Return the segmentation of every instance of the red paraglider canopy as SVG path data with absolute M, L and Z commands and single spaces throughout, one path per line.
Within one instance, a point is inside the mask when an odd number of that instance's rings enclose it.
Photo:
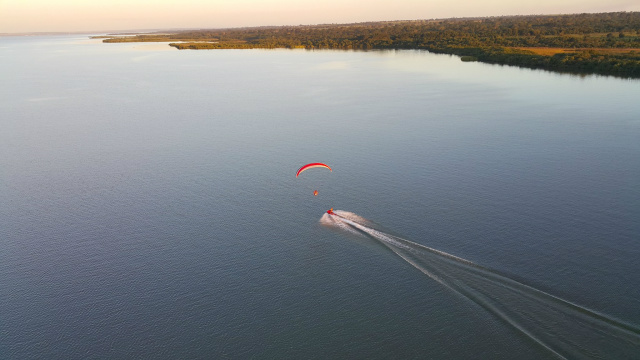
M 330 167 L 327 165 L 323 163 L 310 163 L 301 167 L 297 172 L 296 176 L 297 178 L 299 174 L 306 170 L 311 168 L 322 167 L 329 169 L 331 171 L 332 171 Z

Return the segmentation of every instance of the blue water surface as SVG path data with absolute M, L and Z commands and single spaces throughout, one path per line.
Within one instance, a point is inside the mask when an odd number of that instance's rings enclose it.
M 381 244 L 322 227 L 317 221 L 330 206 L 361 215 L 406 239 L 465 258 L 580 305 L 633 324 L 640 324 L 640 81 L 607 77 L 577 76 L 459 61 L 457 57 L 418 51 L 370 51 L 241 50 L 179 51 L 162 44 L 104 44 L 83 35 L 35 37 L 0 37 L 0 352 L 5 359 L 60 359 L 356 358 L 539 359 L 551 356 L 496 317 L 425 276 Z M 295 178 L 298 166 L 321 160 L 334 170 L 312 169 Z

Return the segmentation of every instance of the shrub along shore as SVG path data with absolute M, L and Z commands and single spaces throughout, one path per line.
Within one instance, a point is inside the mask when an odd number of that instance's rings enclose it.
M 177 49 L 220 49 L 289 48 L 363 50 L 386 49 L 421 49 L 436 53 L 459 55 L 463 61 L 474 61 L 580 74 L 598 74 L 629 78 L 640 78 L 640 12 L 619 12 L 613 13 L 558 15 L 507 16 L 499 17 L 377 22 L 365 23 L 242 28 L 184 31 L 172 33 L 101 37 L 105 43 L 122 42 L 168 42 Z

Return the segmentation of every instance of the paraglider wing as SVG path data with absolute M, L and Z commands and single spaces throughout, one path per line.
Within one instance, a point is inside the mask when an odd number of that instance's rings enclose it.
M 327 165 L 323 163 L 312 163 L 302 166 L 297 172 L 296 176 L 297 178 L 299 174 L 308 169 L 320 167 L 323 167 L 328 169 L 331 171 L 332 171 L 330 167 Z

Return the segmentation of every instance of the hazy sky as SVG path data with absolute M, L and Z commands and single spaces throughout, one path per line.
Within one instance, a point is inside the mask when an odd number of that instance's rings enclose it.
M 269 25 L 287 25 L 360 22 L 367 21 L 428 19 L 436 18 L 506 15 L 547 14 L 625 11 L 640 11 L 640 0 L 539 0 L 535 1 L 513 0 L 0 0 L 0 33 L 62 31 L 91 31 L 143 29 L 196 28 L 212 28 Z

